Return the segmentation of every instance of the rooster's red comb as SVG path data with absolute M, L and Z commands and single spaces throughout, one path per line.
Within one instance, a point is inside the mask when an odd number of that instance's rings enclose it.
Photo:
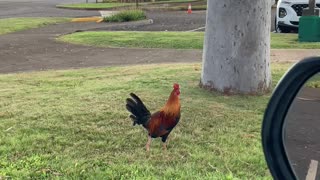
M 173 88 L 175 89 L 179 89 L 179 84 L 175 83 L 174 82 Z

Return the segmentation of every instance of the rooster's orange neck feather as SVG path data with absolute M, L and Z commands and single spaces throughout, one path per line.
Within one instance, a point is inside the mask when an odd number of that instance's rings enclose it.
M 169 114 L 173 116 L 179 115 L 177 114 L 180 113 L 180 100 L 178 94 L 177 96 L 174 89 L 171 93 L 169 98 L 167 102 L 163 108 L 160 110 L 163 111 L 167 114 Z

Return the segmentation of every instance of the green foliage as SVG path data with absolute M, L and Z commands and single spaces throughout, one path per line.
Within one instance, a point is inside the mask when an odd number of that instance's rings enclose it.
M 0 19 L 0 35 L 3 34 L 19 31 L 28 29 L 33 28 L 41 27 L 46 25 L 64 22 L 70 21 L 70 19 L 68 18 L 8 18 L 6 19 Z
M 318 74 L 315 75 L 307 81 L 305 86 L 307 87 L 314 88 L 320 88 L 320 75 Z
M 287 33 L 289 34 L 277 33 L 272 33 L 271 40 L 271 46 L 272 48 L 281 49 L 320 49 L 320 42 L 299 42 L 298 38 L 298 34 L 293 34 Z
M 140 10 L 125 10 L 113 15 L 104 18 L 104 21 L 109 22 L 123 22 L 134 21 L 146 19 L 146 16 L 144 11 Z
M 272 179 L 268 171 L 262 151 L 260 133 L 262 117 L 270 95 L 260 96 L 222 96 L 221 94 L 204 90 L 198 87 L 201 65 L 197 64 L 144 65 L 123 67 L 95 68 L 0 75 L 0 155 L 0 179 L 127 179 L 214 179 L 218 180 L 237 179 Z M 142 127 L 133 126 L 125 106 L 125 100 L 131 91 L 137 93 L 152 112 L 158 110 L 166 102 L 174 82 L 180 83 L 181 89 L 182 114 L 180 122 L 171 134 L 167 152 L 162 152 L 160 139 L 153 140 L 150 153 L 145 153 L 146 133 Z M 274 84 L 275 84 L 291 64 L 272 64 Z
M 202 32 L 135 32 L 130 32 L 126 31 L 124 32 L 118 31 L 116 32 L 81 32 L 60 37 L 59 39 L 63 41 L 77 44 L 90 45 L 104 47 L 124 47 L 157 48 L 187 49 L 202 49 L 203 45 L 204 33 Z M 302 43 L 297 41 L 297 34 L 279 34 L 271 33 L 271 48 L 276 49 L 320 49 L 320 43 Z
M 68 42 L 79 44 L 91 45 L 105 47 L 116 47 L 155 48 L 162 48 L 185 49 L 202 49 L 203 43 L 203 32 L 193 32 L 127 32 L 116 31 L 112 32 L 87 32 L 71 34 L 63 36 L 58 39 Z

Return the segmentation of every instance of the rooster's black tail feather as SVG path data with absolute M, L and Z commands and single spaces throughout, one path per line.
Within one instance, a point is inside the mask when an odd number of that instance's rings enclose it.
M 132 98 L 127 98 L 126 102 L 126 106 L 127 110 L 131 113 L 130 117 L 132 120 L 134 125 L 138 124 L 139 125 L 145 125 L 148 121 L 150 118 L 151 114 L 149 110 L 146 107 L 138 96 L 133 93 L 129 93 Z

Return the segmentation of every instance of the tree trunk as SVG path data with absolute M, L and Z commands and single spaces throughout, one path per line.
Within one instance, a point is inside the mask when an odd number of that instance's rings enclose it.
M 202 71 L 200 86 L 208 89 L 215 90 L 228 94 L 260 94 L 268 91 L 271 86 L 270 57 L 270 39 L 271 17 L 271 0 L 223 0 L 207 0 L 208 9 L 207 13 L 205 39 L 204 45 Z

